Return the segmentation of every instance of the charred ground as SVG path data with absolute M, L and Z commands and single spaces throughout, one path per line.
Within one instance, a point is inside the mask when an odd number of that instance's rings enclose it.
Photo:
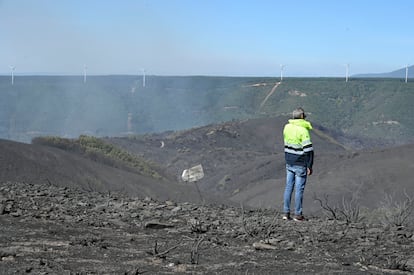
M 300 223 L 282 221 L 276 210 L 246 210 L 242 208 L 161 201 L 128 197 L 118 194 L 105 195 L 66 187 L 56 187 L 51 185 L 8 182 L 0 184 L 0 268 L 3 274 L 20 274 L 24 273 L 45 274 L 226 274 L 322 273 L 373 274 L 408 274 L 414 270 L 414 259 L 411 254 L 414 248 L 413 227 L 363 222 L 350 223 L 313 217 L 308 221 Z

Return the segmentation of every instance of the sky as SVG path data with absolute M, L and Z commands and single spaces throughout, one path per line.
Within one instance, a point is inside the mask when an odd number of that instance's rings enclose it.
M 279 76 L 283 64 L 283 75 L 287 77 L 336 77 L 345 75 L 348 63 L 349 74 L 390 72 L 414 64 L 414 32 L 412 16 L 414 0 L 289 0 L 68 0 L 0 0 L 0 75 L 11 74 L 13 65 L 15 74 L 48 75 L 82 75 L 85 71 L 91 75 L 124 74 L 177 75 L 252 76 Z

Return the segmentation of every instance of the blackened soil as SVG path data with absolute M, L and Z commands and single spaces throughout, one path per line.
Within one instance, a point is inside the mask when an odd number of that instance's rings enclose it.
M 249 210 L 224 206 L 200 205 L 167 201 L 155 201 L 149 198 L 137 199 L 116 194 L 102 194 L 43 184 L 33 184 L 17 182 L 5 182 L 0 184 L 0 269 L 2 274 L 165 274 L 269 274 L 292 273 L 307 274 L 311 273 L 330 274 L 336 273 L 355 274 L 409 274 L 414 271 L 414 246 L 413 227 L 396 227 L 364 222 L 350 223 L 328 220 L 321 217 L 311 217 L 306 222 L 283 221 L 275 210 Z

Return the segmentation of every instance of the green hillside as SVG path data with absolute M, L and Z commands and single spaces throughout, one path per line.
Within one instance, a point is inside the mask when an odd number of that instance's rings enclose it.
M 267 102 L 263 109 L 266 115 L 277 115 L 289 112 L 295 106 L 302 106 L 310 113 L 307 119 L 319 123 L 328 128 L 337 129 L 349 134 L 358 136 L 385 139 L 397 142 L 405 142 L 412 141 L 414 136 L 414 120 L 411 112 L 414 101 L 414 83 L 405 83 L 400 80 L 384 79 L 357 79 L 347 82 L 340 79 L 288 79 L 279 86 L 277 91 Z
M 362 137 L 384 138 L 391 142 L 405 142 L 412 141 L 414 136 L 414 121 L 411 115 L 411 105 L 414 101 L 414 82 L 405 83 L 402 79 L 352 79 L 348 82 L 338 78 L 287 78 L 269 95 L 279 78 L 239 77 L 215 77 L 193 76 L 184 77 L 166 76 L 147 76 L 145 87 L 140 76 L 90 76 L 85 84 L 81 76 L 17 76 L 13 86 L 10 82 L 10 77 L 0 76 L 0 138 L 29 142 L 33 137 L 49 135 L 73 138 L 83 134 L 97 136 L 119 136 L 184 129 L 236 119 L 243 119 L 265 116 L 287 115 L 294 107 L 303 106 L 309 113 L 309 120 L 325 127 Z

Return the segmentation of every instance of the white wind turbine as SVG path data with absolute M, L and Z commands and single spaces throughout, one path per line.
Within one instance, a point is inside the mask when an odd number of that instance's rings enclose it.
M 283 78 L 283 72 L 286 65 L 282 64 L 280 66 L 280 82 L 282 82 Z
M 13 65 L 9 66 L 9 67 L 11 70 L 11 84 L 14 85 L 14 78 L 15 66 L 11 66 Z
M 350 64 L 348 62 L 346 65 L 345 63 L 346 69 L 346 73 L 345 78 L 346 82 L 348 82 L 349 74 L 349 68 Z
M 408 81 L 408 63 L 406 66 L 405 80 L 405 83 L 409 82 Z
M 84 83 L 86 83 L 86 79 L 87 69 L 86 63 L 84 66 L 84 80 L 83 78 Z
M 145 89 L 146 83 L 146 74 L 144 73 L 146 73 L 145 69 L 142 69 L 143 80 L 142 84 Z
M 131 134 L 132 132 L 132 113 L 130 112 L 128 113 L 127 122 L 127 134 Z

